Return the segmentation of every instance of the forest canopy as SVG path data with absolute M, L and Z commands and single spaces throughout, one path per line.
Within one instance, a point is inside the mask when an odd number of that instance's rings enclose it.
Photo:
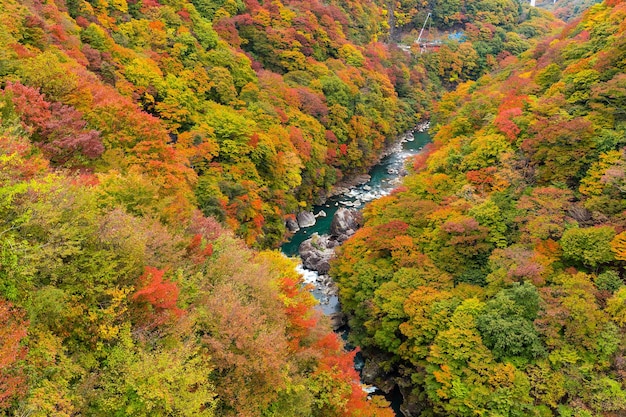
M 419 399 L 428 399 L 437 413 L 468 413 L 472 410 L 575 410 L 622 410 L 624 399 L 620 382 L 624 292 L 621 279 L 626 247 L 621 221 L 622 117 L 621 4 L 595 6 L 585 20 L 565 26 L 547 13 L 514 1 L 402 1 L 390 5 L 379 0 L 286 1 L 226 0 L 3 0 L 0 10 L 0 415 L 67 416 L 80 415 L 294 417 L 389 417 L 393 414 L 381 396 L 367 397 L 340 338 L 331 331 L 290 260 L 271 250 L 286 238 L 285 221 L 325 197 L 335 183 L 370 168 L 399 134 L 432 117 L 437 131 L 428 161 L 417 162 L 404 188 L 367 209 L 368 224 L 346 248 L 334 269 L 360 345 L 389 353 L 388 369 L 406 369 Z M 394 42 L 394 31 L 412 30 L 431 9 L 436 31 L 464 33 L 428 54 L 402 50 Z M 453 396 L 459 392 L 477 400 L 475 404 Z
M 625 241 L 624 149 L 626 134 L 623 97 L 625 2 L 613 1 L 594 6 L 582 17 L 518 56 L 502 61 L 499 71 L 460 84 L 456 90 L 445 94 L 432 111 L 433 143 L 412 164 L 412 172 L 394 193 L 369 205 L 365 211 L 365 227 L 343 246 L 331 272 L 339 284 L 343 308 L 351 314 L 352 340 L 370 354 L 370 364 L 384 370 L 379 375 L 404 387 L 405 400 L 424 415 L 460 416 L 471 415 L 609 416 L 623 414 L 626 407 L 624 380 L 624 280 Z

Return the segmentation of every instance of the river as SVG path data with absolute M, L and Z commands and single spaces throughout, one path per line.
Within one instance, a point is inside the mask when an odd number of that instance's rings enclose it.
M 281 246 L 281 251 L 288 256 L 298 256 L 298 249 L 301 243 L 310 237 L 314 233 L 321 235 L 329 233 L 333 216 L 340 207 L 348 207 L 360 209 L 367 203 L 388 194 L 399 185 L 406 158 L 419 154 L 425 145 L 430 142 L 430 135 L 426 132 L 415 131 L 412 136 L 406 136 L 392 151 L 370 170 L 370 180 L 363 184 L 350 188 L 346 193 L 329 198 L 324 205 L 313 207 L 313 213 L 318 214 L 321 210 L 326 213 L 326 217 L 318 216 L 315 226 L 301 229 L 293 235 L 291 239 Z M 320 303 L 317 308 L 327 315 L 340 312 L 340 305 L 337 295 L 327 293 L 329 289 L 320 282 L 319 276 L 316 272 L 307 270 L 299 266 L 298 271 L 303 275 L 305 282 L 313 285 L 312 293 Z M 403 417 L 398 408 L 402 400 L 400 394 L 396 391 L 390 398 L 394 411 L 398 417 Z M 362 359 L 358 356 L 358 362 L 355 366 L 359 372 L 363 365 Z
M 352 188 L 346 193 L 332 197 L 323 205 L 313 207 L 313 213 L 316 214 L 323 210 L 327 217 L 318 217 L 315 225 L 310 227 L 301 229 L 293 235 L 291 239 L 281 246 L 281 251 L 288 256 L 298 256 L 298 249 L 301 243 L 316 232 L 321 235 L 329 233 L 331 222 L 336 211 L 341 207 L 361 208 L 368 202 L 388 194 L 399 185 L 400 176 L 407 158 L 419 154 L 425 145 L 431 141 L 428 133 L 416 131 L 413 135 L 413 140 L 402 141 L 397 148 L 371 169 L 369 173 L 372 178 L 366 183 Z M 339 310 L 337 296 L 328 297 L 317 284 L 317 273 L 299 268 L 299 272 L 303 273 L 306 282 L 316 285 L 313 295 L 320 301 L 319 309 L 328 315 Z
M 416 132 L 413 135 L 414 140 L 401 142 L 398 150 L 383 158 L 380 163 L 374 166 L 369 172 L 371 179 L 366 183 L 352 188 L 347 194 L 343 194 L 332 197 L 323 205 L 313 207 L 313 213 L 317 214 L 322 210 L 326 211 L 327 217 L 318 217 L 315 225 L 308 228 L 301 229 L 293 235 L 291 239 L 281 246 L 281 251 L 288 256 L 298 256 L 298 246 L 314 233 L 325 234 L 329 232 L 332 217 L 339 207 L 353 207 L 356 199 L 362 202 L 356 208 L 361 208 L 367 202 L 388 194 L 399 185 L 400 173 L 407 158 L 419 154 L 423 147 L 431 141 L 428 132 Z

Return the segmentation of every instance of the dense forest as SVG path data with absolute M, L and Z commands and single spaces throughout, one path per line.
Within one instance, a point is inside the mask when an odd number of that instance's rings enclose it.
M 626 287 L 623 280 L 626 255 L 626 205 L 624 180 L 626 133 L 626 77 L 624 73 L 626 46 L 626 2 L 607 0 L 517 57 L 510 57 L 500 63 L 499 69 L 474 81 L 463 82 L 455 91 L 445 94 L 432 111 L 433 141 L 426 153 L 412 161 L 412 172 L 394 194 L 370 204 L 365 211 L 365 226 L 342 247 L 342 254 L 331 271 L 337 280 L 344 309 L 350 313 L 353 340 L 369 355 L 369 366 L 376 371 L 378 380 L 394 379 L 417 415 L 452 416 L 617 416 L 626 413 L 625 367 L 626 343 Z
M 536 3 L 538 7 L 541 7 L 551 11 L 558 17 L 565 20 L 570 20 L 577 17 L 590 7 L 601 2 L 600 0 L 538 0 Z
M 366 1 L 327 4 L 295 1 L 287 2 L 185 1 L 35 1 L 21 4 L 14 0 L 3 0 L 1 77 L 14 108 L 36 148 L 56 168 L 102 175 L 99 180 L 113 204 L 124 205 L 131 213 L 158 215 L 164 222 L 176 222 L 196 207 L 230 227 L 249 244 L 271 247 L 283 240 L 285 217 L 323 197 L 333 184 L 351 174 L 366 171 L 393 137 L 428 117 L 431 101 L 446 87 L 479 76 L 498 65 L 498 59 L 527 50 L 529 38 L 549 31 L 550 18 L 536 10 L 530 11 L 512 0 L 496 13 L 484 14 L 493 4 L 485 0 L 473 2 L 472 14 L 455 14 L 453 8 L 467 10 L 466 4 L 438 2 L 441 25 L 467 27 L 468 40 L 444 44 L 440 52 L 420 59 L 382 42 L 388 33 L 387 9 Z M 406 12 L 400 7 L 394 12 L 399 23 Z M 20 101 L 35 107 L 25 110 Z M 415 9 L 415 1 L 403 7 Z
M 333 0 L 329 1 L 189 0 L 0 0 L 0 416 L 90 416 L 391 417 L 392 413 L 380 395 L 368 399 L 353 368 L 353 357 L 317 310 L 292 262 L 271 249 L 286 238 L 285 221 L 325 196 L 337 182 L 368 170 L 397 135 L 432 117 L 437 132 L 432 149 L 417 162 L 403 189 L 366 210 L 367 224 L 334 266 L 357 343 L 381 356 L 387 373 L 411 385 L 413 398 L 438 415 L 575 413 L 623 410 L 626 399 L 620 386 L 623 301 L 620 260 L 626 259 L 621 225 L 623 74 L 621 4 L 595 6 L 583 21 L 565 25 L 545 11 L 514 0 Z M 401 50 L 393 41 L 393 31 L 408 32 L 420 26 L 429 11 L 438 34 L 463 33 L 426 52 Z

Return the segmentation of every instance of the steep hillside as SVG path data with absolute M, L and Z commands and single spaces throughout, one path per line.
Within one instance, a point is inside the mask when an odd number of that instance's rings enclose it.
M 10 93 L 17 101 L 35 100 L 38 116 L 15 110 L 53 167 L 108 174 L 101 181 L 115 188 L 113 175 L 134 176 L 137 189 L 122 200 L 111 190 L 110 197 L 136 211 L 157 213 L 171 223 L 197 205 L 206 214 L 225 222 L 250 244 L 275 245 L 283 238 L 285 217 L 316 200 L 342 177 L 367 170 L 388 142 L 426 116 L 432 99 L 441 91 L 439 76 L 448 84 L 474 78 L 497 65 L 498 58 L 527 49 L 529 38 L 545 31 L 550 21 L 541 16 L 520 16 L 514 3 L 495 14 L 492 21 L 469 28 L 471 42 L 444 44 L 441 54 L 429 55 L 424 64 L 417 58 L 377 41 L 387 34 L 383 6 L 366 1 L 330 3 L 311 2 L 161 1 L 36 1 L 23 3 L 6 0 L 1 16 L 0 49 L 2 53 L 0 72 L 4 87 L 13 82 Z M 49 124 L 66 125 L 64 132 L 55 131 Z M 34 88 L 37 92 L 23 90 L 19 85 Z M 452 2 L 450 9 L 466 7 Z M 470 18 L 482 21 L 478 12 Z
M 546 1 L 536 1 L 537 6 L 551 11 L 558 17 L 567 21 L 575 18 L 581 15 L 586 10 L 592 6 L 601 2 L 598 0 L 550 0 Z
M 283 216 L 337 179 L 338 167 L 364 168 L 387 139 L 416 121 L 422 93 L 407 84 L 411 78 L 417 87 L 423 75 L 402 65 L 408 57 L 373 43 L 367 51 L 347 41 L 342 26 L 330 17 L 338 9 L 307 3 L 315 12 L 269 5 L 270 11 L 251 4 L 170 2 L 6 1 L 0 11 L 0 415 L 59 416 L 391 416 L 383 400 L 367 400 L 353 368 L 353 354 L 345 354 L 341 341 L 313 308 L 315 302 L 305 289 L 291 262 L 274 252 L 252 252 L 245 243 L 271 244 L 283 238 Z M 227 11 L 242 12 L 242 29 L 254 14 L 253 26 L 269 32 L 303 24 L 310 39 L 298 41 L 308 54 L 285 52 L 269 71 L 237 45 L 237 33 Z M 400 54 L 392 83 L 386 67 L 394 53 Z M 274 33 L 273 42 L 287 40 L 286 33 Z M 284 53 L 273 46 L 264 56 Z M 403 86 L 401 101 L 393 86 Z M 262 36 L 249 31 L 249 42 Z M 229 227 L 247 240 L 235 238 Z
M 127 175 L 131 171 L 147 189 L 129 195 L 150 195 L 142 201 L 122 202 L 144 212 L 166 211 L 166 220 L 173 221 L 197 204 L 204 213 L 225 221 L 250 243 L 275 244 L 284 237 L 284 216 L 309 203 L 344 175 L 364 170 L 374 162 L 387 141 L 415 124 L 422 116 L 428 98 L 424 70 L 409 67 L 411 57 L 372 41 L 381 29 L 375 24 L 358 32 L 364 46 L 358 46 L 347 39 L 350 30 L 346 16 L 338 7 L 314 2 L 271 3 L 203 2 L 136 2 L 38 1 L 25 3 L 9 0 L 3 2 L 0 75 L 4 81 L 36 88 L 42 97 L 35 102 L 51 111 L 39 118 L 17 111 L 54 167 Z M 72 118 L 65 133 L 52 132 L 46 123 L 65 122 L 64 118 Z M 17 101 L 29 99 L 19 86 L 10 91 Z M 58 136 L 77 136 L 72 144 Z
M 365 212 L 366 226 L 342 248 L 344 252 L 331 271 L 339 283 L 341 303 L 350 314 L 354 340 L 370 355 L 367 371 L 380 379 L 395 379 L 415 412 L 425 408 L 440 416 L 499 415 L 612 416 L 626 413 L 625 369 L 624 270 L 626 231 L 626 199 L 624 194 L 626 129 L 625 108 L 626 3 L 614 0 L 591 8 L 585 17 L 517 58 L 504 60 L 499 70 L 474 82 L 466 82 L 440 100 L 433 114 L 434 140 L 426 156 L 414 160 L 414 171 L 394 194 L 370 205 Z
M 32 155 L 34 149 L 18 137 L 2 136 L 0 166 L 0 228 L 2 232 L 0 248 L 0 415 L 59 416 L 336 416 L 392 416 L 383 403 L 367 400 L 353 368 L 353 354 L 344 353 L 342 342 L 312 308 L 315 302 L 294 270 L 294 263 L 275 252 L 254 253 L 211 218 L 197 212 L 174 228 L 162 224 L 155 218 L 131 214 L 118 207 L 109 207 L 110 198 L 103 188 L 89 186 L 92 179 L 78 174 L 65 177 L 45 173 L 46 162 Z

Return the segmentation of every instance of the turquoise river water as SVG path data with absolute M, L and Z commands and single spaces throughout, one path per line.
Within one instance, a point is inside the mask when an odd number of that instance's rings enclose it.
M 322 210 L 326 211 L 327 217 L 318 217 L 315 225 L 311 227 L 302 229 L 295 233 L 291 239 L 282 245 L 281 250 L 288 256 L 298 256 L 298 246 L 316 232 L 321 235 L 329 233 L 332 217 L 340 206 L 362 208 L 365 203 L 387 194 L 398 185 L 399 175 L 405 161 L 410 157 L 418 154 L 430 140 L 428 132 L 414 132 L 414 141 L 405 141 L 401 143 L 401 149 L 383 158 L 380 163 L 374 166 L 369 173 L 372 178 L 366 183 L 355 187 L 346 194 L 331 197 L 323 206 L 313 206 L 313 213 L 317 214 Z

